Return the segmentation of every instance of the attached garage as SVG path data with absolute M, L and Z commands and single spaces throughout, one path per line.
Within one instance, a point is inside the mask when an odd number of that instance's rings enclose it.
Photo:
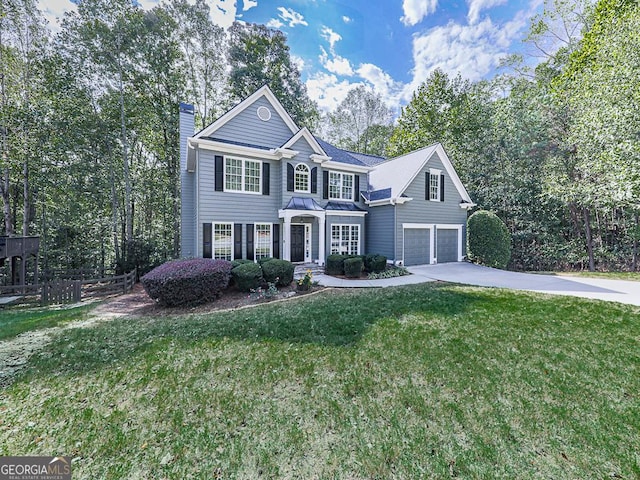
M 457 228 L 436 228 L 436 259 L 437 263 L 459 262 L 459 234 L 460 230 Z
M 413 265 L 430 264 L 430 252 L 431 228 L 404 228 L 404 265 L 409 266 Z

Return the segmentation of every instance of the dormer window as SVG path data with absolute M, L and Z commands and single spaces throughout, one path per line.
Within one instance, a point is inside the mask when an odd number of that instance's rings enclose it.
M 308 166 L 300 162 L 295 168 L 294 175 L 294 191 L 301 193 L 310 193 L 310 171 Z

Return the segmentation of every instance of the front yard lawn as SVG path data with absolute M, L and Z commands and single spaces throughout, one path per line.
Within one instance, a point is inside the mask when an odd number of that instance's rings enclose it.
M 0 341 L 14 337 L 22 333 L 29 331 L 58 326 L 72 321 L 81 320 L 86 316 L 89 307 L 84 306 L 80 307 L 39 308 L 27 309 L 12 309 L 0 310 Z
M 637 307 L 565 297 L 440 284 L 425 284 L 396 288 L 350 291 L 327 290 L 315 295 L 239 311 L 177 317 L 127 318 L 97 324 L 93 328 L 67 330 L 41 353 L 31 359 L 28 370 L 0 394 L 0 455 L 72 455 L 75 479 L 114 478 L 325 478 L 329 479 L 448 478 L 559 478 L 566 479 L 636 478 L 640 477 L 640 314 Z

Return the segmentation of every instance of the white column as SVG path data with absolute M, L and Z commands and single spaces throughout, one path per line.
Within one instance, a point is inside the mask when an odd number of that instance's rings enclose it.
M 327 216 L 323 215 L 318 217 L 319 231 L 318 236 L 319 234 L 319 255 L 318 264 L 322 266 L 325 264 L 326 254 L 325 249 L 326 245 L 325 224 Z
M 283 246 L 283 259 L 290 261 L 291 255 L 290 249 L 291 227 L 291 216 L 287 214 L 284 218 Z

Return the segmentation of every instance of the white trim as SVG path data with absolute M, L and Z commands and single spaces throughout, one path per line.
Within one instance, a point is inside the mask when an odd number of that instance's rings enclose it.
M 435 224 L 436 230 L 440 229 L 447 230 L 458 230 L 458 257 L 457 261 L 460 262 L 464 260 L 464 257 L 462 253 L 463 239 L 463 230 L 464 224 Z
M 223 142 L 193 138 L 188 138 L 188 145 L 193 148 L 198 147 L 204 149 L 213 151 L 224 154 L 251 156 L 261 158 L 275 160 L 279 160 L 283 158 L 287 159 L 294 158 L 299 152 L 281 148 L 277 148 L 268 150 L 252 147 L 231 144 Z
M 290 130 L 292 134 L 296 133 L 299 129 L 291 117 L 284 108 L 267 85 L 265 85 L 238 104 L 211 124 L 203 129 L 194 136 L 194 138 L 200 138 L 209 136 L 225 124 L 241 113 L 247 108 L 256 102 L 260 97 L 265 97 L 279 115 Z
M 443 170 L 430 168 L 429 171 L 429 179 L 427 187 L 429 194 L 429 201 L 440 202 L 441 200 L 441 193 L 442 187 L 441 183 L 442 179 L 441 175 Z M 431 190 L 431 177 L 434 176 L 437 178 L 436 197 L 432 199 Z
M 365 199 L 365 204 L 371 207 L 381 206 L 386 205 L 396 205 L 396 204 L 400 205 L 413 200 L 413 197 L 395 197 L 393 198 L 388 198 L 379 200 L 371 201 L 366 201 Z
M 293 226 L 304 226 L 305 230 L 304 243 L 304 263 L 312 263 L 312 246 L 313 248 L 312 239 L 312 223 L 299 222 L 295 222 L 290 224 Z
M 230 193 L 238 193 L 245 194 L 262 195 L 263 171 L 263 161 L 256 159 L 249 159 L 240 157 L 224 156 L 223 159 L 223 191 Z M 241 179 L 241 190 L 237 190 L 227 189 L 227 160 L 236 160 L 242 162 Z M 245 190 L 246 168 L 246 162 L 253 162 L 259 164 L 258 170 L 259 172 L 259 191 L 249 191 Z
M 337 170 L 341 170 L 352 173 L 367 173 L 374 169 L 372 167 L 368 167 L 353 165 L 345 163 L 330 160 L 328 161 L 321 162 L 323 167 L 329 169 Z
M 261 121 L 266 122 L 270 120 L 272 115 L 271 114 L 271 110 L 267 107 L 266 107 L 262 105 L 256 109 L 256 113 L 258 117 Z
M 342 236 L 342 227 L 349 227 L 349 236 L 347 250 L 346 254 L 351 255 L 349 251 L 351 239 L 351 230 L 353 227 L 357 227 L 358 237 L 357 251 L 355 255 L 362 255 L 362 240 L 360 224 L 335 223 L 331 225 L 331 229 L 329 239 L 329 252 L 333 253 L 332 249 L 333 247 L 333 237 L 332 235 L 334 227 L 340 227 L 340 243 L 344 242 L 343 241 Z
M 369 213 L 365 211 L 352 211 L 330 210 L 326 210 L 326 215 L 329 216 L 346 216 L 359 217 L 363 217 Z
M 283 144 L 281 148 L 287 149 L 294 145 L 300 138 L 304 137 L 307 142 L 312 148 L 315 152 L 309 156 L 314 161 L 314 157 L 321 158 L 329 159 L 332 157 L 328 157 L 326 153 L 318 143 L 314 136 L 310 132 L 307 127 L 303 127 L 284 144 Z
M 215 259 L 215 225 L 225 225 L 231 227 L 231 238 L 230 257 L 231 261 L 235 259 L 234 256 L 234 240 L 235 242 L 234 233 L 234 222 L 228 221 L 208 220 L 210 221 L 203 221 L 198 225 L 198 229 L 200 232 L 198 249 L 197 249 L 199 257 L 202 257 L 204 253 L 203 250 L 203 238 L 204 234 L 203 229 L 203 223 L 211 223 L 211 234 L 212 232 L 211 245 L 212 259 Z
M 355 187 L 355 174 L 346 172 L 338 172 L 329 170 L 328 173 L 328 177 L 327 196 L 329 201 L 340 201 L 353 202 Z M 331 188 L 332 190 L 331 178 L 332 174 L 340 176 L 339 193 L 340 196 L 336 198 L 331 196 Z M 348 198 L 343 197 L 343 191 L 344 177 L 349 175 L 351 178 L 351 194 Z
M 324 265 L 326 256 L 325 254 L 326 248 L 325 228 L 326 218 L 326 211 L 281 209 L 278 212 L 278 217 L 283 220 L 283 232 L 282 239 L 283 245 L 282 258 L 290 261 L 291 255 L 290 245 L 291 229 L 291 220 L 295 217 L 314 217 L 318 218 L 319 229 L 318 236 L 319 240 L 318 265 Z
M 434 246 L 435 234 L 434 236 L 435 231 L 434 224 L 410 223 L 402 223 L 402 265 L 405 265 L 405 229 L 426 229 L 430 230 L 429 234 L 430 238 L 429 247 L 429 264 L 433 264 L 436 263 L 435 254 L 435 244 Z

